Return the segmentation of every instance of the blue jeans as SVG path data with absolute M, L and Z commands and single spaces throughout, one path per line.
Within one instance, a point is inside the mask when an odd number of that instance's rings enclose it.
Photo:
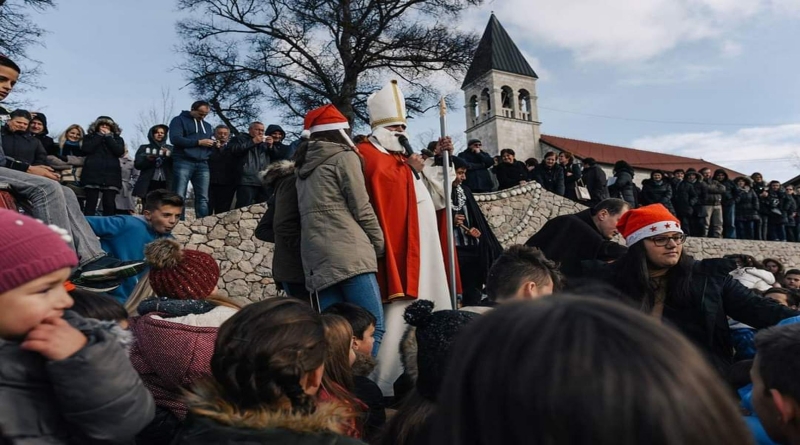
M 370 312 L 376 319 L 374 338 L 375 340 L 372 353 L 373 356 L 377 356 L 381 341 L 385 331 L 383 310 L 379 287 L 375 273 L 367 273 L 352 277 L 320 291 L 318 293 L 321 309 L 324 310 L 328 307 L 336 303 L 345 302 L 351 303 L 359 306 Z
M 191 181 L 194 190 L 196 218 L 201 218 L 209 215 L 209 199 L 208 199 L 210 179 L 210 171 L 206 160 L 195 160 L 183 157 L 173 156 L 173 185 L 174 191 L 185 199 L 189 182 Z
M 759 221 L 748 221 L 740 220 L 736 222 L 736 232 L 738 239 L 747 240 L 757 240 L 759 236 L 758 229 L 759 227 L 757 223 Z
M 768 233 L 767 240 L 772 241 L 786 241 L 786 235 L 785 228 L 784 224 L 770 223 L 768 225 Z
M 735 205 L 729 205 L 727 206 L 723 206 L 723 234 L 724 238 L 729 239 L 737 239 L 737 232 L 735 222 Z

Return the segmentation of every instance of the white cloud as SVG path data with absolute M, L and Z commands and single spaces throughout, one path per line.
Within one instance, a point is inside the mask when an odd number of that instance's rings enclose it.
M 727 40 L 721 43 L 721 52 L 723 57 L 729 58 L 733 58 L 737 57 L 742 54 L 743 49 L 741 45 L 733 41 Z
M 648 60 L 682 45 L 709 39 L 722 40 L 749 19 L 766 11 L 775 11 L 779 4 L 794 5 L 798 0 L 609 0 L 601 2 L 594 0 L 505 0 L 488 4 L 483 9 L 493 9 L 502 23 L 507 26 L 517 28 L 513 33 L 530 42 L 543 42 L 572 51 L 581 62 L 635 62 Z M 729 46 L 728 50 L 735 51 L 735 46 Z
M 796 176 L 800 167 L 800 124 L 746 128 L 731 132 L 715 131 L 711 132 L 683 133 L 645 137 L 634 140 L 630 146 L 642 149 L 703 159 L 748 174 L 757 171 L 762 172 L 766 178 L 784 181 Z

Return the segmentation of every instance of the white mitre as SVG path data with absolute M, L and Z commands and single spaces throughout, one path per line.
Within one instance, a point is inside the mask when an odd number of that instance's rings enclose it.
M 371 128 L 384 127 L 396 125 L 407 125 L 405 99 L 403 94 L 398 85 L 396 80 L 393 80 L 380 90 L 372 94 L 367 100 L 367 106 L 370 119 Z

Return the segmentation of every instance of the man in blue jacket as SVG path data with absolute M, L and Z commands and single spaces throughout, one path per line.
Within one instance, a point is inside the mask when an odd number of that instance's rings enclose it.
M 215 142 L 213 138 L 214 127 L 203 120 L 210 113 L 210 103 L 203 101 L 197 101 L 192 104 L 190 112 L 185 110 L 171 120 L 169 127 L 169 138 L 174 147 L 173 156 L 173 190 L 185 199 L 189 182 L 191 181 L 195 195 L 195 203 L 196 217 L 201 218 L 209 215 L 209 193 L 210 175 L 208 160 L 212 153 Z
M 143 261 L 145 245 L 159 238 L 166 237 L 172 237 L 171 232 L 178 223 L 184 204 L 183 198 L 175 193 L 161 189 L 157 189 L 147 194 L 143 207 L 143 215 L 122 215 L 107 217 L 87 217 L 88 222 L 94 232 L 99 238 L 103 249 L 118 258 L 130 261 L 136 260 Z M 120 287 L 110 293 L 124 304 L 138 282 L 140 276 L 133 276 L 121 282 Z

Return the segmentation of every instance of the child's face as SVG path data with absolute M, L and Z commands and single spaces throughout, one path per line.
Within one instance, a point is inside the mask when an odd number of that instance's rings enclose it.
M 374 343 L 374 338 L 375 326 L 371 325 L 366 328 L 361 339 L 354 337 L 354 341 L 353 346 L 356 352 L 369 356 L 371 357 Z
M 792 274 L 785 276 L 786 287 L 792 289 L 800 289 L 800 275 Z
M 0 294 L 0 337 L 4 339 L 14 339 L 23 337 L 47 318 L 62 317 L 65 310 L 73 306 L 73 301 L 63 286 L 64 281 L 68 279 L 70 274 L 70 268 L 64 268 Z

